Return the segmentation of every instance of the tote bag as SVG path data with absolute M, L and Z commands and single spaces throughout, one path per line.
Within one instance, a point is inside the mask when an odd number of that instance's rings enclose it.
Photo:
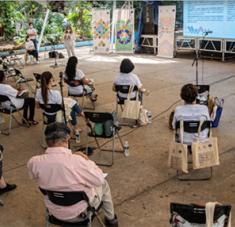
M 183 121 L 180 121 L 180 143 L 176 142 L 175 140 L 175 136 L 173 136 L 173 138 L 169 148 L 169 154 L 168 163 L 168 167 L 178 170 L 180 170 L 185 173 L 188 173 L 188 160 L 187 155 L 188 157 L 188 152 L 187 145 L 183 144 Z
M 139 100 L 138 93 L 136 99 L 137 100 L 130 100 L 130 97 L 133 90 L 134 86 L 130 86 L 127 98 L 124 102 L 124 108 L 122 114 L 122 118 L 132 119 L 136 120 L 139 119 L 139 115 L 141 106 L 141 102 Z
M 212 133 L 210 129 L 210 134 L 208 140 L 207 140 L 203 142 L 199 141 L 199 135 L 198 138 L 195 143 L 194 141 L 192 144 L 192 155 L 193 165 L 193 169 L 198 169 L 215 166 L 220 164 L 219 159 L 218 142 L 216 137 L 212 137 Z M 198 130 L 198 134 L 200 134 L 201 130 L 201 127 L 203 122 L 201 120 L 200 125 Z

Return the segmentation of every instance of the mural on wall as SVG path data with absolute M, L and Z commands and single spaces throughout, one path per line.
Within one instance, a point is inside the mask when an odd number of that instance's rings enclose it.
M 93 9 L 92 14 L 92 24 L 93 40 L 93 44 L 94 52 L 97 53 L 108 53 L 110 49 L 110 11 L 108 10 Z
M 132 9 L 120 9 L 116 10 L 114 15 L 115 17 L 115 48 L 116 52 L 130 52 L 132 53 L 134 49 L 134 10 Z

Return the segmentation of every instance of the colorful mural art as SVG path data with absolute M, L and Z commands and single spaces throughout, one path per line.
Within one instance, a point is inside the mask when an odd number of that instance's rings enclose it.
M 134 10 L 132 9 L 122 9 L 120 10 L 115 10 L 115 48 L 116 52 L 125 52 L 132 53 L 134 48 Z
M 92 14 L 92 22 L 93 34 L 93 38 L 94 46 L 93 44 L 94 52 L 97 53 L 108 53 L 110 50 L 110 11 L 108 10 L 93 9 Z

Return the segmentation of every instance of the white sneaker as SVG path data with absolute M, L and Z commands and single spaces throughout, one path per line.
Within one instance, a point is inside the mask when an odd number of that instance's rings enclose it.
M 39 64 L 41 62 L 37 61 L 36 60 L 36 64 Z

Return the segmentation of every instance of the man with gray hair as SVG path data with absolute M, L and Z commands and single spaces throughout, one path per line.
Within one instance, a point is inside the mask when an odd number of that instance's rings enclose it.
M 98 208 L 102 201 L 102 206 L 105 216 L 105 223 L 107 227 L 118 227 L 118 221 L 116 216 L 114 213 L 114 209 L 110 189 L 102 171 L 93 161 L 89 160 L 87 156 L 80 152 L 72 153 L 72 151 L 68 149 L 68 142 L 70 133 L 70 129 L 63 123 L 52 123 L 47 126 L 45 133 L 46 140 L 48 147 L 44 154 L 32 157 L 27 164 L 30 176 L 37 181 L 39 187 L 46 190 L 59 191 L 84 191 L 87 195 L 92 206 Z M 50 214 L 61 220 L 75 222 L 81 219 L 80 215 L 86 210 L 87 204 L 82 201 L 72 206 L 60 206 L 54 204 L 45 197 L 45 204 Z

